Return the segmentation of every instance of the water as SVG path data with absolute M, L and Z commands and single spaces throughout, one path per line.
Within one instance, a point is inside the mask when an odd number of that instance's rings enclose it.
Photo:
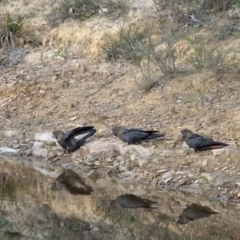
M 196 196 L 178 191 L 169 191 L 152 188 L 138 184 L 134 184 L 115 181 L 109 178 L 99 180 L 94 182 L 70 171 L 61 175 L 63 169 L 51 167 L 16 159 L 0 158 L 0 240 L 11 239 L 32 239 L 57 240 L 64 239 L 103 240 L 108 239 L 119 240 L 178 239 L 214 239 L 219 240 L 240 239 L 240 231 L 239 224 L 240 216 L 239 203 L 228 203 L 222 204 L 200 195 Z M 188 205 L 192 206 L 181 215 Z M 201 205 L 208 208 L 202 209 Z

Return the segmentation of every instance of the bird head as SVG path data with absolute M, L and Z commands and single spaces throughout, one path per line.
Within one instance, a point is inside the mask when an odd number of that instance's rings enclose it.
M 191 130 L 187 129 L 184 129 L 180 131 L 179 135 L 182 136 L 183 139 L 185 140 L 189 138 L 189 136 L 190 138 L 193 133 Z
M 119 126 L 116 126 L 111 129 L 112 130 L 112 134 L 115 136 L 118 136 L 120 132 L 120 130 L 123 128 Z
M 65 134 L 61 131 L 59 130 L 55 130 L 57 131 L 52 132 L 52 136 L 58 140 Z
M 173 147 L 176 147 L 177 143 L 181 142 L 187 139 L 192 135 L 192 131 L 188 129 L 184 129 L 180 131 L 174 143 Z

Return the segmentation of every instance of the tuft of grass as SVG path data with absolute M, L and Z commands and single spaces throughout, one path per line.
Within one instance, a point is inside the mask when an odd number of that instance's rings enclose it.
M 119 1 L 108 0 L 106 4 L 108 10 L 107 15 L 111 16 L 114 15 L 117 17 L 122 16 L 123 16 L 128 13 L 129 7 L 126 0 L 117 0 Z
M 116 36 L 107 33 L 108 40 L 102 47 L 103 51 L 107 53 L 107 58 L 110 59 L 115 59 L 123 58 L 127 60 L 131 61 L 137 65 L 139 65 L 145 53 L 144 40 L 147 34 L 146 33 L 146 29 L 142 30 L 138 27 L 134 29 L 132 24 L 127 29 L 122 25 L 120 25 L 117 33 Z
M 82 21 L 89 18 L 95 14 L 98 10 L 99 8 L 97 4 L 90 0 L 60 0 L 57 5 L 57 6 L 55 10 L 60 13 L 63 17 L 67 18 L 68 17 L 73 17 L 82 20 Z
M 21 15 L 17 16 L 12 16 L 8 11 L 0 16 L 0 31 L 1 47 L 8 47 L 10 46 L 15 47 L 17 40 L 23 39 L 23 43 L 31 43 L 38 44 L 37 36 L 35 30 L 28 23 L 25 17 Z

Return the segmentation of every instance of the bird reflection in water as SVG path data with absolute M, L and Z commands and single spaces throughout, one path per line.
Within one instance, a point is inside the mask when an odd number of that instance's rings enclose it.
M 110 200 L 109 203 L 110 208 L 117 210 L 119 210 L 122 208 L 148 208 L 154 209 L 158 208 L 151 205 L 158 203 L 147 199 L 145 199 L 135 195 L 131 194 L 125 194 L 119 196 L 114 200 Z
M 93 191 L 93 189 L 85 183 L 83 179 L 76 173 L 73 171 L 69 169 L 67 170 L 66 170 L 61 174 L 57 177 L 55 181 L 51 187 L 51 190 L 58 191 L 61 189 L 65 189 L 66 190 L 72 194 L 79 195 L 90 195 Z
M 208 207 L 204 206 L 202 206 L 192 203 L 194 204 L 192 204 L 183 210 L 183 211 L 177 220 L 177 223 L 180 224 L 186 224 L 190 221 L 193 221 L 197 219 L 204 218 L 208 217 L 213 214 L 219 214 L 219 212 L 217 212 Z

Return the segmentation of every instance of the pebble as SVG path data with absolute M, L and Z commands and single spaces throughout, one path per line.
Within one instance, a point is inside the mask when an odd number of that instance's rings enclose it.
M 208 160 L 206 159 L 202 161 L 202 166 L 204 167 L 208 165 Z
M 208 173 L 202 173 L 201 172 L 200 177 L 205 178 L 208 182 L 209 184 L 213 184 L 214 179 L 212 175 Z

